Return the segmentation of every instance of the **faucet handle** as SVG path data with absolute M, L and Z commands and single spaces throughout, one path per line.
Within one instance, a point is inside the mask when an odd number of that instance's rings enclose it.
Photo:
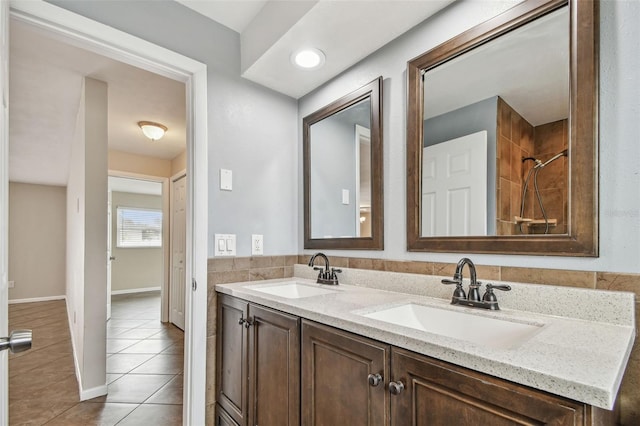
M 510 291 L 511 287 L 508 285 L 496 285 L 488 283 L 486 286 L 486 291 L 483 296 L 482 300 L 485 302 L 497 302 L 497 299 L 493 291 L 495 289 L 503 291 Z
M 488 283 L 486 286 L 487 290 L 498 289 L 496 290 L 506 291 L 510 291 L 511 289 L 512 288 L 508 285 L 496 285 Z
M 442 279 L 440 283 L 448 285 L 456 284 L 456 289 L 454 290 L 452 302 L 453 304 L 453 300 L 466 299 L 467 296 L 463 288 L 463 283 L 462 279 L 454 276 L 454 279 Z
M 314 270 L 319 271 L 318 278 L 327 278 L 325 272 L 325 268 L 321 267 L 313 267 Z

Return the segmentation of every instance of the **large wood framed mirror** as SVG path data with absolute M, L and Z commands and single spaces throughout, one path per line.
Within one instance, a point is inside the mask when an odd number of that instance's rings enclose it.
M 526 0 L 503 13 L 467 31 L 408 62 L 407 197 L 407 246 L 409 251 L 522 254 L 596 257 L 598 253 L 598 98 L 598 2 L 574 0 Z
M 318 249 L 383 249 L 383 235 L 382 110 L 382 76 L 366 85 L 307 116 L 303 120 L 304 202 L 304 247 Z

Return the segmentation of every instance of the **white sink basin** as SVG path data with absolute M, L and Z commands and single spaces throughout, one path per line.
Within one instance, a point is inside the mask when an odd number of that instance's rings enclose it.
M 277 296 L 291 299 L 295 299 L 315 296 L 324 295 L 337 292 L 335 290 L 327 289 L 316 286 L 294 282 L 284 284 L 271 286 L 257 286 L 247 287 L 252 290 Z
M 475 343 L 494 348 L 506 349 L 515 347 L 523 343 L 539 331 L 544 324 L 530 324 L 472 314 L 461 311 L 450 310 L 409 303 L 395 307 L 364 314 L 365 317 L 427 332 Z

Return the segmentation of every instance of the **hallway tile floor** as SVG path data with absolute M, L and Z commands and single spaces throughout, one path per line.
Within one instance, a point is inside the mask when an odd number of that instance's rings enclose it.
M 65 304 L 63 300 L 9 305 L 9 329 L 33 329 L 33 345 L 30 351 L 9 355 L 9 403 L 10 425 L 140 425 L 169 426 L 181 424 L 182 414 L 183 370 L 183 332 L 171 324 L 160 322 L 160 292 L 151 292 L 112 296 L 112 317 L 107 324 L 107 370 L 108 395 L 80 402 Z

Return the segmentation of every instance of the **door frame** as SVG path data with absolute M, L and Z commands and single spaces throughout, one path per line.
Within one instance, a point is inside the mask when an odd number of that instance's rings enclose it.
M 8 141 L 9 128 L 8 117 L 9 89 L 8 85 L 9 37 L 9 6 L 7 1 L 0 1 L 0 337 L 9 336 L 8 331 L 8 193 L 9 189 L 8 180 Z M 6 350 L 0 352 L 0 424 L 8 424 L 9 419 L 8 392 L 8 355 Z
M 163 276 L 161 286 L 161 305 L 160 309 L 161 317 L 160 321 L 164 322 L 168 322 L 168 316 L 169 278 L 170 270 L 168 262 L 170 250 L 170 239 L 168 230 L 170 221 L 170 212 L 168 192 L 169 190 L 169 178 L 158 176 L 108 169 L 108 176 L 147 181 L 159 183 L 162 185 L 162 212 L 163 216 L 162 223 L 163 230 L 162 237 L 162 272 Z
M 174 261 L 173 256 L 173 244 L 174 222 L 173 205 L 174 207 L 174 186 L 176 181 L 183 178 L 187 179 L 187 172 L 185 168 L 172 176 L 168 179 L 168 200 L 169 222 L 168 227 L 169 231 L 168 235 L 169 241 L 168 248 L 169 246 L 168 261 L 167 268 L 165 268 L 167 275 L 167 279 L 165 280 L 166 288 L 166 301 L 163 297 L 163 302 L 166 302 L 167 321 L 171 323 L 171 293 L 174 285 L 173 278 L 173 265 Z M 185 185 L 188 185 L 188 180 L 185 180 Z
M 207 258 L 208 212 L 208 173 L 207 100 L 207 65 L 137 37 L 43 1 L 23 0 L 11 0 L 10 5 L 10 17 L 36 26 L 72 44 L 99 54 L 184 83 L 186 87 L 187 157 L 187 171 L 189 178 L 187 185 L 187 248 L 186 252 L 187 282 L 192 282 L 192 291 L 187 292 L 185 304 L 185 334 L 183 416 L 183 424 L 205 424 L 206 392 Z

